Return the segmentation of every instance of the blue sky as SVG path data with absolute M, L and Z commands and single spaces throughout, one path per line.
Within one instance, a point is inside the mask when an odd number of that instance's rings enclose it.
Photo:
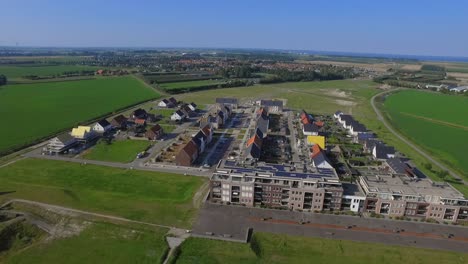
M 294 49 L 376 53 L 446 56 L 468 56 L 468 1 L 397 0 L 314 1 L 247 0 L 189 1 L 151 1 L 135 0 L 131 1 L 89 0 L 70 1 L 66 0 L 0 0 L 1 11 L 0 20 L 0 45 L 15 45 L 16 41 L 21 46 L 51 46 L 136 47 L 205 47 Z

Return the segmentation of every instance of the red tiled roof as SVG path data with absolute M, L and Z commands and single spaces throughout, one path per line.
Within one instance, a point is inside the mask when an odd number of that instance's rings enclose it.
M 184 151 L 187 155 L 191 157 L 196 153 L 198 152 L 198 148 L 196 144 L 193 140 L 191 140 L 184 146 L 181 151 Z
M 145 124 L 146 120 L 144 119 L 140 119 L 138 118 L 133 121 L 137 124 L 142 124 L 140 125 Z
M 205 125 L 201 130 L 203 133 L 204 134 L 207 136 L 210 135 L 211 131 L 211 129 L 209 125 Z

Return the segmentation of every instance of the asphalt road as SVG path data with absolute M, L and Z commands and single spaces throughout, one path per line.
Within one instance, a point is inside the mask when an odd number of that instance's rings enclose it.
M 371 104 L 374 110 L 377 115 L 379 120 L 381 120 L 385 127 L 393 134 L 399 139 L 428 160 L 443 170 L 448 171 L 451 176 L 455 178 L 460 180 L 466 185 L 466 181 L 464 181 L 462 177 L 448 167 L 433 158 L 414 144 L 401 135 L 397 132 L 395 130 L 386 120 L 378 108 L 375 104 L 375 98 L 376 98 L 387 93 L 393 92 L 400 89 L 399 87 L 398 89 L 388 90 L 375 95 L 371 99 Z
M 263 232 L 301 236 L 316 237 L 398 245 L 454 251 L 466 253 L 468 246 L 468 228 L 464 227 L 439 224 L 433 224 L 417 222 L 399 221 L 370 218 L 363 218 L 352 216 L 296 212 L 292 211 L 252 208 L 205 203 L 193 228 L 193 235 L 222 239 L 228 238 L 241 241 L 245 240 L 248 229 L 252 228 L 254 232 Z M 453 238 L 448 238 L 448 234 L 453 234 Z

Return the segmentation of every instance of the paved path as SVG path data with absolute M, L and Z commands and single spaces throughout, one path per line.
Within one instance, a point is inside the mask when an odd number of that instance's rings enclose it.
M 43 155 L 34 152 L 30 152 L 23 155 L 24 157 L 45 159 L 71 162 L 83 164 L 83 165 L 90 164 L 111 167 L 126 169 L 131 169 L 147 171 L 152 171 L 181 174 L 206 177 L 210 177 L 212 173 L 210 170 L 191 167 L 176 166 L 159 164 L 147 164 L 122 163 L 93 160 L 78 159 L 60 156 Z
M 375 104 L 375 98 L 376 98 L 385 94 L 393 92 L 397 90 L 401 90 L 401 88 L 397 88 L 399 89 L 394 89 L 382 92 L 375 95 L 371 98 L 371 104 L 374 110 L 377 115 L 379 120 L 381 120 L 384 125 L 389 131 L 406 144 L 425 158 L 443 170 L 448 171 L 452 177 L 461 180 L 465 185 L 467 184 L 460 175 L 459 175 L 451 169 L 433 158 L 410 141 L 397 132 L 386 120 L 383 116 L 381 112 Z

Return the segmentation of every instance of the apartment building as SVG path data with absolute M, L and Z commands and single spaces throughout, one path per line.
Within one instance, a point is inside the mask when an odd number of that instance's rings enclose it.
M 271 208 L 301 210 L 311 211 L 332 210 L 340 210 L 343 193 L 343 189 L 334 169 L 318 169 L 312 172 L 303 172 L 295 171 L 294 166 L 260 163 L 253 165 L 239 164 L 234 161 L 221 160 L 216 169 L 211 179 L 211 185 L 210 200 L 216 202 L 221 202 L 235 204 L 242 204 L 248 206 L 263 206 Z
M 454 222 L 457 221 L 468 221 L 468 200 L 464 198 L 460 192 L 447 183 L 436 183 L 427 178 L 417 178 L 406 175 L 386 174 L 381 174 L 377 175 L 364 175 L 359 177 L 359 183 L 366 196 L 366 200 L 363 207 L 364 211 L 390 216 L 398 216 L 430 218 L 440 221 Z

